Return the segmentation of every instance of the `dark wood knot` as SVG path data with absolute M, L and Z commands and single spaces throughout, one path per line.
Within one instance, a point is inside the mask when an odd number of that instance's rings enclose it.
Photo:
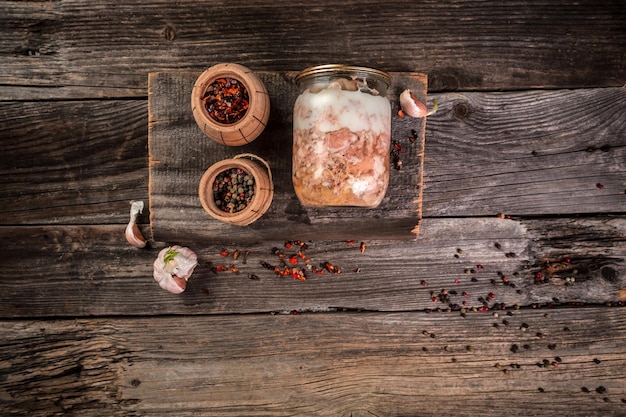
M 163 35 L 166 40 L 170 41 L 170 42 L 174 40 L 176 36 L 176 33 L 174 27 L 168 24 L 169 25 L 166 25 L 162 32 Z
M 461 119 L 465 119 L 468 115 L 470 112 L 470 108 L 468 104 L 466 103 L 459 103 L 454 106 L 454 113 L 457 118 Z
M 614 284 L 617 280 L 618 275 L 616 270 L 610 267 L 606 266 L 601 269 L 602 278 Z

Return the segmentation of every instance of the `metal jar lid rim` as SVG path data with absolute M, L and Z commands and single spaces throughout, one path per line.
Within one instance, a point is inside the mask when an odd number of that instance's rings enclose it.
M 314 75 L 327 75 L 347 73 L 346 74 L 357 72 L 365 73 L 369 75 L 373 75 L 380 78 L 390 86 L 392 79 L 391 75 L 386 72 L 379 70 L 367 67 L 338 64 L 327 64 L 307 68 L 298 73 L 295 78 L 295 82 L 300 82 L 303 78 Z

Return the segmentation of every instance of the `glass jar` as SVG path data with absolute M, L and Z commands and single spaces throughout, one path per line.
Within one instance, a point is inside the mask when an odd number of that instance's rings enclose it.
M 332 64 L 308 68 L 298 74 L 295 79 L 301 92 L 294 105 L 293 120 L 293 153 L 292 178 L 295 192 L 303 206 L 352 206 L 372 208 L 380 204 L 388 188 L 391 133 L 391 107 L 386 94 L 392 80 L 390 74 L 371 68 Z

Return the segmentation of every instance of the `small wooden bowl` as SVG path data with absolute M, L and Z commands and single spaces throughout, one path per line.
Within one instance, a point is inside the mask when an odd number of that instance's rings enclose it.
M 217 142 L 229 146 L 240 146 L 252 142 L 263 132 L 269 118 L 270 106 L 269 95 L 263 83 L 251 70 L 242 65 L 231 63 L 222 63 L 211 67 L 203 72 L 195 82 L 192 92 L 191 101 L 192 111 L 196 122 L 201 129 L 208 137 Z M 230 78 L 235 79 L 243 85 L 247 91 L 249 99 L 249 106 L 242 118 L 232 123 L 227 124 L 218 122 L 210 116 L 203 99 L 208 87 L 219 78 Z
M 200 201 L 204 209 L 211 217 L 224 222 L 242 226 L 246 226 L 260 218 L 270 206 L 272 201 L 274 192 L 271 171 L 268 163 L 258 156 L 251 154 L 241 154 L 230 159 L 219 161 L 206 170 L 200 181 L 199 192 Z M 233 168 L 240 168 L 254 178 L 254 195 L 251 201 L 243 210 L 233 213 L 225 212 L 218 207 L 214 199 L 213 184 L 219 174 Z

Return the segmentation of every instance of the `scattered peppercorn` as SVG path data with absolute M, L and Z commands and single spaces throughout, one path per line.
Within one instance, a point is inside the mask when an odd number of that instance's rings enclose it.
M 232 168 L 218 174 L 213 184 L 213 191 L 214 201 L 217 207 L 224 212 L 235 213 L 245 209 L 254 196 L 254 178 L 250 175 L 240 168 Z M 228 254 L 221 256 L 227 256 Z

